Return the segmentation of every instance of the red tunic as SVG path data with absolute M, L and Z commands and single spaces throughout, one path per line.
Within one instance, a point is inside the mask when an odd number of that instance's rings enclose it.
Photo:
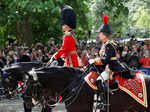
M 78 67 L 79 65 L 79 60 L 76 50 L 76 40 L 73 38 L 76 38 L 72 36 L 71 33 L 66 33 L 66 34 L 63 39 L 63 43 L 61 47 L 58 51 L 55 56 L 56 59 L 61 57 L 63 54 L 63 56 L 66 60 L 65 61 L 67 65 L 67 66 Z
M 143 67 L 150 66 L 150 57 L 145 58 L 147 57 L 142 57 L 144 58 L 140 58 L 140 64 L 141 62 Z

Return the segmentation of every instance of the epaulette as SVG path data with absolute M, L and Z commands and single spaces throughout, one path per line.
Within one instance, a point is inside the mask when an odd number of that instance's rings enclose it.
M 117 43 L 113 41 L 112 41 L 107 41 L 106 45 L 109 44 L 111 44 L 115 49 L 117 45 Z
M 118 45 L 114 42 L 109 40 L 103 45 L 106 46 L 109 44 L 115 49 L 116 52 L 116 45 Z
M 65 35 L 71 35 L 71 32 L 67 31 L 65 31 Z
M 110 41 L 110 43 L 114 49 L 116 53 L 116 56 L 118 54 L 117 47 L 117 43 L 114 41 Z
M 111 42 L 110 40 L 109 40 L 105 42 L 104 45 L 105 46 L 112 43 Z
M 117 43 L 114 41 L 109 41 L 109 43 L 115 46 L 117 46 Z

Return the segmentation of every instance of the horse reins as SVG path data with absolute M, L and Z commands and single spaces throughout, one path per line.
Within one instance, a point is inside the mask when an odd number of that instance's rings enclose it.
M 80 82 L 80 85 L 78 86 L 79 87 L 77 93 L 75 95 L 67 96 L 67 98 L 65 100 L 63 100 L 62 96 L 61 99 L 57 101 L 55 104 L 50 105 L 48 104 L 48 106 L 53 107 L 57 106 L 60 102 L 66 102 L 72 99 L 72 101 L 69 104 L 66 105 L 67 108 L 69 106 L 74 103 L 73 103 L 77 98 L 79 96 L 80 91 L 81 91 L 85 82 L 84 80 L 81 80 L 82 82 Z M 81 74 L 81 79 L 83 79 L 86 74 L 86 72 L 88 72 L 88 70 L 89 70 L 90 66 L 89 65 L 85 68 L 85 70 L 83 70 L 84 72 Z M 58 95 L 61 95 L 64 94 L 66 92 L 66 90 L 72 86 L 72 83 L 69 84 L 64 90 L 59 93 Z M 73 97 L 74 97 L 74 98 Z M 72 98 L 73 98 L 73 99 Z

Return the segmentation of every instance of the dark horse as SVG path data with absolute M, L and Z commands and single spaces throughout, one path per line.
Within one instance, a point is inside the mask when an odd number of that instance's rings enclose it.
M 2 77 L 2 85 L 4 89 L 5 93 L 5 96 L 8 98 L 16 97 L 17 94 L 18 96 L 18 92 L 22 92 L 20 90 L 24 88 L 22 87 L 26 85 L 21 85 L 23 86 L 19 88 L 18 86 L 18 82 L 20 81 L 24 82 L 26 78 L 25 77 L 27 76 L 27 72 L 31 70 L 33 68 L 38 68 L 42 66 L 43 66 L 43 64 L 39 62 L 19 62 L 21 63 L 16 63 L 9 65 L 5 66 L 1 71 Z M 25 108 L 27 107 L 25 107 L 24 106 L 25 112 L 29 112 L 32 110 Z
M 48 68 L 43 68 L 34 70 L 29 73 L 31 77 L 28 81 L 27 88 L 25 93 L 28 98 L 33 100 L 35 105 L 37 102 L 50 107 L 54 105 L 47 102 L 52 102 L 51 98 L 52 99 L 56 99 L 57 102 L 57 96 L 60 95 L 62 96 L 62 100 L 60 101 L 64 101 L 66 106 L 67 112 L 92 112 L 93 110 L 93 101 L 94 103 L 93 97 L 95 93 L 95 91 L 90 88 L 84 80 L 85 74 L 82 70 L 69 67 L 52 67 Z M 140 72 L 137 72 L 134 78 L 139 79 L 136 77 L 142 76 L 145 83 L 147 98 L 146 96 L 147 106 L 146 108 L 135 100 L 129 95 L 121 89 L 118 88 L 118 90 L 114 91 L 113 94 L 108 93 L 107 104 L 108 104 L 106 110 L 104 111 L 101 110 L 101 112 L 107 112 L 108 110 L 111 112 L 150 112 L 150 102 L 149 104 L 150 96 L 150 77 Z M 121 80 L 128 80 L 123 77 L 117 75 L 116 79 L 121 82 Z M 136 81 L 139 81 L 137 80 L 133 80 L 134 83 L 130 83 L 130 84 L 134 84 L 134 90 L 140 88 L 136 85 Z M 141 98 L 141 94 L 139 94 L 140 99 Z M 129 85 L 129 87 L 131 86 L 133 85 Z M 130 80 L 132 79 L 127 79 Z
M 23 76 L 26 76 L 21 74 L 25 74 L 33 68 L 38 68 L 42 66 L 42 63 L 36 62 L 19 62 L 21 63 L 16 63 L 9 65 L 3 66 L 5 67 L 1 70 L 2 78 L 2 84 L 5 90 L 5 93 L 8 94 L 12 93 L 12 91 L 16 90 L 18 85 L 18 81 L 23 81 L 25 77 Z
M 87 75 L 82 70 L 69 67 L 44 67 L 42 68 L 33 70 L 28 74 L 29 78 L 27 82 L 27 88 L 25 92 L 24 100 L 26 105 L 29 109 L 29 110 L 35 105 L 39 103 L 41 103 L 44 107 L 46 106 L 52 108 L 50 107 L 56 106 L 55 103 L 57 104 L 56 102 L 64 101 L 66 106 L 67 112 L 92 112 L 93 110 L 93 101 L 94 103 L 93 97 L 95 93 L 95 91 L 90 88 L 84 80 L 84 76 Z M 109 94 L 109 103 L 108 107 L 110 111 L 111 112 L 150 112 L 150 102 L 149 104 L 150 96 L 150 77 L 145 75 L 141 73 L 143 75 L 146 86 L 147 91 L 147 95 L 148 107 L 146 108 L 140 104 L 125 92 L 120 89 L 117 90 L 113 92 L 115 94 Z M 57 96 L 61 95 L 62 96 L 62 100 L 58 101 Z M 100 111 L 103 112 L 107 112 L 107 110 L 105 111 Z M 15 76 L 15 71 L 14 74 Z M 22 75 L 24 74 L 19 74 Z
M 7 65 L 3 67 L 5 68 L 1 69 L 2 79 L 2 84 L 5 90 L 5 92 L 6 94 L 4 95 L 9 95 L 13 93 L 12 91 L 15 91 L 13 92 L 17 91 L 18 83 L 18 81 L 23 81 L 24 83 L 25 77 L 26 75 L 27 77 L 27 74 L 32 68 L 37 69 L 35 68 L 39 68 L 43 66 L 54 66 L 58 65 L 62 66 L 63 60 L 59 59 L 60 60 L 55 60 L 44 65 L 43 63 L 39 62 L 21 62 L 15 63 L 8 65 Z
M 48 68 L 41 68 L 37 70 L 41 70 L 46 69 L 52 71 L 51 77 L 48 76 L 50 76 L 49 73 L 50 73 L 49 71 L 47 75 L 45 71 L 44 74 L 41 74 L 41 81 L 45 81 L 42 84 L 42 85 L 35 81 L 30 85 L 34 87 L 34 91 L 38 86 L 38 88 L 36 92 L 30 91 L 28 92 L 28 88 L 30 88 L 30 86 L 27 86 L 27 89 L 23 99 L 25 103 L 25 107 L 27 107 L 26 112 L 30 112 L 32 109 L 32 101 L 27 93 L 31 92 L 33 92 L 29 95 L 33 94 L 33 98 L 37 99 L 34 97 L 42 98 L 41 100 L 37 100 L 43 105 L 42 111 L 45 112 L 51 112 L 52 108 L 52 107 L 57 106 L 52 104 L 55 104 L 57 102 L 58 98 L 58 97 L 60 94 L 63 98 L 62 102 L 63 101 L 65 100 L 66 106 L 66 110 L 67 108 L 68 112 L 87 112 L 93 108 L 92 106 L 93 98 L 94 91 L 87 85 L 85 84 L 82 88 L 82 92 L 78 93 L 77 97 L 76 95 L 76 91 L 80 88 L 77 88 L 72 92 L 70 94 L 69 90 L 70 92 L 74 86 L 78 87 L 77 85 L 82 85 L 83 81 L 81 76 L 82 76 L 84 72 L 78 69 L 70 68 L 66 67 L 58 68 L 60 67 L 51 67 L 50 69 Z M 4 68 L 3 71 L 7 72 L 7 74 L 4 79 L 5 89 L 9 88 L 9 91 L 12 92 L 17 89 L 18 84 L 17 82 L 21 80 L 21 81 L 25 81 L 27 76 L 28 77 L 29 77 L 27 85 L 31 83 L 33 81 L 29 80 L 32 79 L 31 76 L 29 76 L 27 72 L 36 66 L 33 64 L 17 63 L 19 64 L 14 64 Z M 8 77 L 9 81 L 5 81 Z M 82 105 L 82 109 L 78 107 L 80 107 L 80 105 Z M 76 101 L 71 101 L 73 99 Z M 80 84 L 79 83 L 79 81 L 81 81 Z M 39 68 L 39 67 L 40 66 L 36 67 Z M 62 69 L 62 68 L 63 68 L 63 72 Z M 66 89 L 65 91 L 63 90 Z M 44 95 L 44 100 L 43 98 Z M 76 96 L 75 98 L 73 97 Z M 73 106 L 72 104 L 73 102 Z
M 85 74 L 84 73 L 82 70 L 76 68 L 66 67 L 51 67 L 47 68 L 43 67 L 45 68 L 36 69 L 29 72 L 29 73 L 31 76 L 27 84 L 27 88 L 25 92 L 25 96 L 27 100 L 27 101 L 24 102 L 31 108 L 31 106 L 36 105 L 36 103 L 41 103 L 44 107 L 44 105 L 49 107 L 50 108 L 57 105 L 57 103 L 56 102 L 65 102 L 65 105 L 67 112 L 91 112 L 93 109 L 93 99 L 94 91 L 87 85 L 83 79 Z M 58 98 L 57 98 L 60 94 L 62 98 L 60 101 L 59 100 Z M 31 103 L 31 98 L 34 103 L 35 104 L 28 104 Z M 33 100 L 34 98 L 34 102 Z
M 61 59 L 57 60 L 53 60 L 52 62 L 48 62 L 48 63 L 44 65 L 43 63 L 39 62 L 23 62 L 15 63 L 8 65 L 6 65 L 2 70 L 1 68 L 2 81 L 2 85 L 4 89 L 5 93 L 5 96 L 8 98 L 17 97 L 15 96 L 19 94 L 17 93 L 22 92 L 19 90 L 21 90 L 26 86 L 25 83 L 27 79 L 26 78 L 28 77 L 28 73 L 31 69 L 35 68 L 33 69 L 39 68 L 43 66 L 58 66 L 56 65 L 62 66 L 64 61 Z M 24 106 L 25 112 L 31 112 L 31 109 L 26 108 L 25 104 Z M 24 83 L 22 86 L 23 87 L 18 87 L 19 80 L 20 81 Z M 46 110 L 46 108 L 42 108 L 42 110 Z M 49 111 L 50 112 L 51 110 L 52 109 L 48 109 Z

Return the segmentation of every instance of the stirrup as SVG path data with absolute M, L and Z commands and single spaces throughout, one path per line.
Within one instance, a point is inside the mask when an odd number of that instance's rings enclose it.
M 97 107 L 96 108 L 101 110 L 106 111 L 106 106 L 110 106 L 110 104 L 105 104 L 101 102 L 102 103 L 97 104 Z
M 106 104 L 100 103 L 96 105 L 98 106 L 95 108 L 105 111 L 106 110 L 105 105 Z

